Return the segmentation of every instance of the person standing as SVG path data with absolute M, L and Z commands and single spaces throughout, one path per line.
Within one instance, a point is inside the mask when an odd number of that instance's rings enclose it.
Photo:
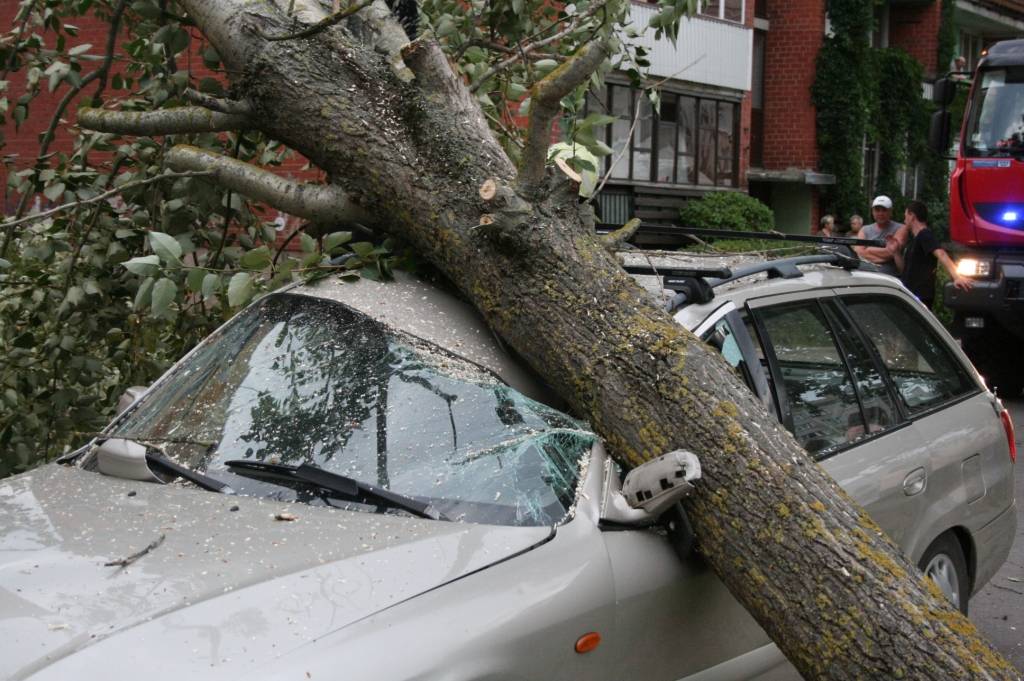
M 901 251 L 907 242 L 908 234 L 904 224 L 892 221 L 892 200 L 887 196 L 881 195 L 876 197 L 872 203 L 872 212 L 875 222 L 863 227 L 857 232 L 856 237 L 862 239 L 883 239 L 886 243 L 886 247 L 864 246 L 853 246 L 854 250 L 861 259 L 876 264 L 882 272 L 894 276 L 899 276 L 899 272 L 894 262 L 894 255 L 897 251 Z
M 848 232 L 853 235 L 857 235 L 863 227 L 864 222 L 862 217 L 858 214 L 853 214 L 849 219 L 849 227 Z
M 827 214 L 820 219 L 818 226 L 816 230 L 812 224 L 812 235 L 830 237 L 834 235 L 835 221 L 834 216 Z
M 901 273 L 900 278 L 904 285 L 921 300 L 926 307 L 931 308 L 935 293 L 936 264 L 940 261 L 949 274 L 955 287 L 968 291 L 972 285 L 971 279 L 958 275 L 955 264 L 946 251 L 941 247 L 937 238 L 927 224 L 928 216 L 927 207 L 922 202 L 914 200 L 908 204 L 904 217 L 910 236 L 905 248 L 899 249 L 893 247 L 894 261 Z

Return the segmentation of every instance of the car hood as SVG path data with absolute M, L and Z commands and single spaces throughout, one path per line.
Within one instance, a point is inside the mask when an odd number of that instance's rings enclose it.
M 554 531 L 545 527 L 517 528 L 450 523 L 228 496 L 178 486 L 135 482 L 52 464 L 0 483 L 0 679 L 85 678 L 97 673 L 106 679 L 137 677 L 140 667 L 123 663 L 132 656 L 152 663 L 145 668 L 149 678 L 175 677 L 188 670 L 197 679 L 243 666 L 258 665 L 374 613 L 545 542 Z M 142 551 L 156 541 L 160 543 L 128 566 L 106 564 Z M 282 511 L 294 515 L 294 520 L 276 519 Z

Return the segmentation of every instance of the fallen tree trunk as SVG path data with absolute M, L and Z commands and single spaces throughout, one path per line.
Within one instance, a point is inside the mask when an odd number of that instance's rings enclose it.
M 542 155 L 559 99 L 587 77 L 606 56 L 604 43 L 592 43 L 535 88 L 528 155 L 518 172 L 492 135 L 474 100 L 433 41 L 416 41 L 397 54 L 399 25 L 387 16 L 381 0 L 333 24 L 315 2 L 299 2 L 306 23 L 326 26 L 296 39 L 267 40 L 295 30 L 280 6 L 236 0 L 181 0 L 191 16 L 215 46 L 233 77 L 234 92 L 244 100 L 244 123 L 290 145 L 327 172 L 338 193 L 338 213 L 350 212 L 352 204 L 413 246 L 463 291 L 492 325 L 605 438 L 614 456 L 633 465 L 682 446 L 701 457 L 704 476 L 697 493 L 686 502 L 703 555 L 728 587 L 807 679 L 1011 679 L 1018 674 L 902 555 L 899 550 L 753 398 L 726 364 L 656 307 L 594 235 L 591 208 L 578 204 L 575 187 L 565 178 L 545 171 Z M 231 185 L 228 162 L 209 156 L 190 160 L 188 171 L 202 167 Z M 134 114 L 122 126 L 113 112 L 99 117 L 105 130 L 135 131 L 145 124 Z

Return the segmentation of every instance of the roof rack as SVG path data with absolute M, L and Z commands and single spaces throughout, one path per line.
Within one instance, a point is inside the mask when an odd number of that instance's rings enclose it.
M 666 305 L 667 311 L 671 313 L 683 306 L 691 303 L 704 304 L 714 299 L 714 288 L 740 279 L 767 272 L 768 278 L 795 279 L 803 276 L 799 265 L 828 264 L 837 266 L 847 271 L 862 269 L 869 271 L 879 271 L 875 265 L 841 253 L 824 253 L 826 254 L 800 256 L 761 262 L 733 271 L 728 268 L 705 269 L 663 268 L 630 265 L 625 267 L 626 273 L 661 276 L 664 288 L 677 293 Z
M 709 239 L 724 238 L 751 240 L 784 241 L 844 247 L 861 246 L 886 247 L 883 239 L 860 239 L 853 237 L 821 236 L 782 233 L 778 232 L 757 232 L 696 228 L 687 226 L 646 222 L 641 222 L 633 238 L 648 241 L 655 241 L 662 245 L 684 246 L 697 244 Z M 609 233 L 618 227 L 610 225 L 599 225 L 597 229 L 598 233 Z

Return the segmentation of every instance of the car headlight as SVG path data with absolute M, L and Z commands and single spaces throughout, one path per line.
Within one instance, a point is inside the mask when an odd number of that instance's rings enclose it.
M 992 261 L 972 258 L 963 258 L 958 261 L 956 266 L 958 275 L 979 278 L 990 277 L 992 270 Z

